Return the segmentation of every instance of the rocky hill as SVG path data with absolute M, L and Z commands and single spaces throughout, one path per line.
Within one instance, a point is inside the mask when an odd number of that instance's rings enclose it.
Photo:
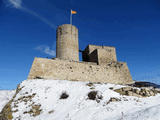
M 0 120 L 159 120 L 160 116 L 160 102 L 159 104 L 160 96 L 160 91 L 158 88 L 150 87 L 141 87 L 143 88 L 132 86 L 125 86 L 110 84 L 90 83 L 86 82 L 82 82 L 59 80 L 48 80 L 38 79 L 36 80 L 26 80 L 21 83 L 18 87 L 13 97 L 5 106 L 2 110 L 0 116 Z
M 10 102 L 9 101 L 13 96 L 15 94 L 15 90 L 0 90 L 0 111 L 1 111 L 3 107 L 8 103 L 6 102 Z

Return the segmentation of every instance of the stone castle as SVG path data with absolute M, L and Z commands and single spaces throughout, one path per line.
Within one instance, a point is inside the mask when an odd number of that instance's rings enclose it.
M 115 47 L 103 46 L 92 45 L 88 45 L 82 53 L 82 61 L 79 61 L 79 52 L 78 33 L 78 29 L 74 26 L 70 24 L 66 24 L 62 25 L 57 28 L 56 37 L 56 58 L 51 59 L 41 58 L 35 58 L 33 63 L 29 74 L 28 79 L 35 79 L 39 78 L 48 79 L 71 80 L 76 81 L 80 81 L 101 82 L 106 83 L 123 84 L 129 84 L 133 83 L 133 81 L 128 68 L 127 64 L 124 62 L 118 62 L 117 60 Z

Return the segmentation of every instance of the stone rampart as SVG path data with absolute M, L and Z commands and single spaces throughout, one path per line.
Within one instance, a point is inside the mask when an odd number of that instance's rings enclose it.
M 114 62 L 109 64 L 103 65 L 87 64 L 87 62 L 75 62 L 66 60 L 52 59 L 39 58 L 35 58 L 31 69 L 29 74 L 28 79 L 34 79 L 38 78 L 49 79 L 70 80 L 77 81 L 81 81 L 100 82 L 106 83 L 123 84 L 128 84 L 133 83 L 133 81 L 128 68 L 127 64 L 123 62 Z

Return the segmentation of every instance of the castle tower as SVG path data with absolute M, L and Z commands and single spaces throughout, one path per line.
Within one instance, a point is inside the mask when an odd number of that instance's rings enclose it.
M 56 57 L 61 59 L 68 60 L 79 61 L 79 51 L 78 36 L 78 29 L 74 26 L 70 24 L 64 24 L 60 26 L 57 29 L 56 38 L 57 36 L 56 41 Z

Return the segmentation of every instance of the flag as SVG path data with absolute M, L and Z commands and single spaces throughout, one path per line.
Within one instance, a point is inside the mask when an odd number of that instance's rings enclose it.
M 71 10 L 71 14 L 77 14 L 77 11 L 75 11 Z
M 75 11 L 71 9 L 70 19 L 70 23 L 72 26 L 72 16 L 73 14 L 77 14 L 77 11 Z

